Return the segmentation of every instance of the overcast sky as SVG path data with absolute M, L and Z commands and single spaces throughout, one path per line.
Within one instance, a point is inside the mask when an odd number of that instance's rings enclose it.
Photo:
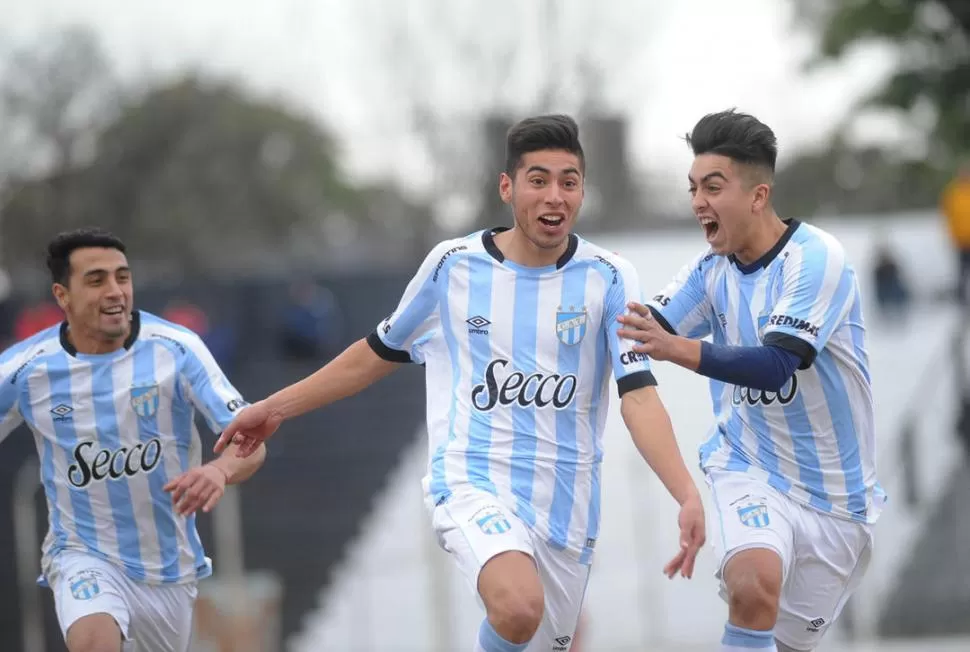
M 820 143 L 846 115 L 855 100 L 883 78 L 893 62 L 888 53 L 875 47 L 861 49 L 839 64 L 806 76 L 799 66 L 813 47 L 809 35 L 793 26 L 790 0 L 599 0 L 495 0 L 487 4 L 469 0 L 205 0 L 201 2 L 146 0 L 0 0 L 5 5 L 0 33 L 22 43 L 69 22 L 88 25 L 98 33 L 118 69 L 125 75 L 162 74 L 190 66 L 239 79 L 258 91 L 281 95 L 323 119 L 339 136 L 353 174 L 406 176 L 422 170 L 424 163 L 399 109 L 400 65 L 388 64 L 387 48 L 380 44 L 390 25 L 406 25 L 409 42 L 425 50 L 427 70 L 438 70 L 440 60 L 455 59 L 452 32 L 481 45 L 521 41 L 524 53 L 502 87 L 503 95 L 525 110 L 544 71 L 549 72 L 545 53 L 551 49 L 582 51 L 612 71 L 603 86 L 603 103 L 630 118 L 631 150 L 637 168 L 652 172 L 663 184 L 682 185 L 690 157 L 679 137 L 704 113 L 734 106 L 757 115 L 776 130 L 782 149 L 782 162 L 798 149 Z M 494 79 L 478 83 L 452 68 L 451 76 L 427 85 L 443 112 L 471 111 L 495 85 Z M 889 119 L 872 118 L 859 124 L 856 133 L 868 140 L 892 137 L 898 130 Z

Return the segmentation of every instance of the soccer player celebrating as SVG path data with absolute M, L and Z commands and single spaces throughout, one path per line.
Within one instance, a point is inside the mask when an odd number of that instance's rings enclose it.
M 686 139 L 696 155 L 688 177 L 693 210 L 705 232 L 709 248 L 691 261 L 647 307 L 634 303 L 619 334 L 640 341 L 634 351 L 688 368 L 708 377 L 717 423 L 699 455 L 717 510 L 721 536 L 715 537 L 722 591 L 730 610 L 720 650 L 796 650 L 813 650 L 862 578 L 870 558 L 872 531 L 886 497 L 876 481 L 873 411 L 861 302 L 856 276 L 838 240 L 820 229 L 776 216 L 770 197 L 777 150 L 773 131 L 750 115 L 730 111 L 704 116 Z
M 189 648 L 197 580 L 212 574 L 196 529 L 194 511 L 209 511 L 220 500 L 226 485 L 246 480 L 263 463 L 264 449 L 244 460 L 231 453 L 201 466 L 201 442 L 193 420 L 198 408 L 214 431 L 220 430 L 244 404 L 197 335 L 143 311 L 133 311 L 133 284 L 123 242 L 109 233 L 92 228 L 61 234 L 49 244 L 47 263 L 53 278 L 53 293 L 67 320 L 18 343 L 0 355 L 0 441 L 24 421 L 35 436 L 49 515 L 49 530 L 43 545 L 42 578 L 52 589 L 58 620 L 70 652 L 120 652 L 124 639 L 131 642 L 126 649 L 141 652 L 186 652 Z
M 632 352 L 634 342 L 618 338 L 618 318 L 641 294 L 638 278 L 629 262 L 572 234 L 584 193 L 584 158 L 575 121 L 566 116 L 544 116 L 525 119 L 508 131 L 506 169 L 500 176 L 499 193 L 513 211 L 514 227 L 491 229 L 441 243 L 432 250 L 408 286 L 396 310 L 364 338 L 314 374 L 241 411 L 220 437 L 216 451 L 235 441 L 242 455 L 273 433 L 282 421 L 358 392 L 408 361 L 426 364 L 429 464 L 424 486 L 434 530 L 483 602 L 486 612 L 474 650 L 492 652 L 568 650 L 576 628 L 599 530 L 602 435 L 608 408 L 610 369 L 619 389 L 622 414 L 638 449 L 680 505 L 680 550 L 664 572 L 691 577 L 697 549 L 704 542 L 704 516 L 699 496 L 679 451 L 646 356 Z

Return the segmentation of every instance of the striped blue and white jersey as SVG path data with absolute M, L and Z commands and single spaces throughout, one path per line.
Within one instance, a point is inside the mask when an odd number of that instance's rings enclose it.
M 49 513 L 49 529 L 43 544 L 42 568 L 46 577 L 55 554 L 66 549 L 90 553 L 118 565 L 132 579 L 149 583 L 181 583 L 194 581 L 212 573 L 196 528 L 194 515 L 183 517 L 174 512 L 171 495 L 162 488 L 171 479 L 201 462 L 201 443 L 194 419 L 198 409 L 215 432 L 221 431 L 245 402 L 229 382 L 198 335 L 143 311 L 132 313 L 132 331 L 123 348 L 111 353 L 95 355 L 78 353 L 68 340 L 66 324 L 45 330 L 9 349 L 0 356 L 0 441 L 22 422 L 33 432 L 40 460 L 41 478 Z
M 420 362 L 426 366 L 429 467 L 423 484 L 430 501 L 437 505 L 467 486 L 496 495 L 540 537 L 584 563 L 590 562 L 599 528 L 602 438 L 609 402 L 610 372 L 616 380 L 620 393 L 655 383 L 646 357 L 632 352 L 632 342 L 617 337 L 617 317 L 626 312 L 627 303 L 642 297 L 637 274 L 627 261 L 572 234 L 567 250 L 555 265 L 534 269 L 506 260 L 494 243 L 494 229 L 442 243 L 432 250 L 407 288 L 397 308 L 368 339 L 375 352 L 389 360 Z
M 744 267 L 736 259 L 704 252 L 684 268 L 650 303 L 674 332 L 692 339 L 710 336 L 715 344 L 737 346 L 779 345 L 798 354 L 802 361 L 792 378 L 776 393 L 709 381 L 716 422 L 711 436 L 699 450 L 702 468 L 747 472 L 767 482 L 798 502 L 845 519 L 875 523 L 886 497 L 877 482 L 872 398 L 861 300 L 856 276 L 838 240 L 817 227 L 790 221 L 783 237 L 762 259 Z

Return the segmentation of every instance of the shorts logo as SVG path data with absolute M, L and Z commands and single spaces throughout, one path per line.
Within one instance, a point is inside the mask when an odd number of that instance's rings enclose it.
M 93 570 L 86 570 L 81 572 L 68 579 L 70 589 L 74 598 L 78 600 L 90 600 L 97 596 L 101 592 L 97 577 L 98 572 Z
M 570 345 L 575 345 L 580 343 L 586 334 L 587 328 L 587 319 L 588 315 L 586 307 L 582 305 L 577 311 L 574 306 L 570 306 L 568 311 L 563 311 L 561 305 L 556 314 L 556 334 L 558 338 L 563 344 Z
M 745 526 L 753 528 L 764 528 L 768 526 L 770 522 L 768 510 L 766 504 L 750 504 L 739 507 L 737 511 L 739 517 L 741 521 Z
M 822 627 L 825 623 L 825 618 L 814 618 L 808 621 L 808 627 L 804 628 L 806 632 L 818 632 Z
M 571 636 L 566 635 L 564 636 L 556 637 L 554 640 L 553 652 L 566 652 L 570 643 L 572 639 Z
M 159 390 L 158 385 L 132 387 L 130 391 L 130 402 L 133 409 L 140 417 L 150 417 L 155 415 L 159 406 Z
M 475 521 L 484 534 L 489 535 L 501 534 L 507 532 L 511 529 L 511 525 L 508 519 L 499 511 L 495 510 L 476 517 Z

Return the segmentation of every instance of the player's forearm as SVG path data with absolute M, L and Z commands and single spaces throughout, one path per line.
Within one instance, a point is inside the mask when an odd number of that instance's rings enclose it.
M 220 468 L 227 476 L 226 484 L 237 484 L 247 480 L 261 467 L 265 460 L 266 452 L 265 445 L 260 445 L 258 449 L 251 455 L 243 458 L 236 455 L 237 446 L 233 443 L 221 456 L 209 463 Z
M 284 420 L 295 417 L 330 404 L 359 392 L 390 373 L 400 365 L 396 363 L 384 360 L 377 355 L 365 340 L 361 339 L 350 346 L 337 357 L 313 374 L 279 391 L 265 399 L 270 411 Z
M 687 468 L 673 432 L 672 424 L 655 388 L 646 387 L 623 394 L 621 413 L 636 447 L 642 456 L 677 502 L 681 505 L 690 498 L 699 495 L 696 486 Z
M 668 361 L 692 371 L 697 371 L 700 365 L 701 359 L 702 342 L 699 340 L 693 340 L 676 335 L 673 339 L 674 344 Z

